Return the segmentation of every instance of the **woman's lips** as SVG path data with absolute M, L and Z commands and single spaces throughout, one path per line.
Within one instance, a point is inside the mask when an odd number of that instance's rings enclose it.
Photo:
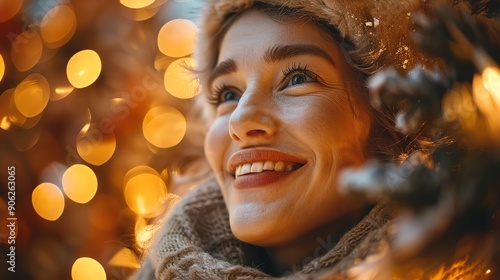
M 231 156 L 228 161 L 228 172 L 235 177 L 234 187 L 238 188 L 245 188 L 256 187 L 271 184 L 283 178 L 304 165 L 306 161 L 295 156 L 271 149 L 256 149 L 251 149 L 238 151 Z

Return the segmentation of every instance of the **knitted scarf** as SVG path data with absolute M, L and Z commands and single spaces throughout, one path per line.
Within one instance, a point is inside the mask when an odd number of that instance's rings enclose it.
M 135 275 L 135 279 L 238 279 L 273 278 L 265 272 L 267 267 L 266 256 L 262 248 L 241 242 L 232 234 L 229 223 L 229 216 L 221 192 L 214 179 L 205 183 L 188 193 L 170 212 L 157 233 L 149 254 L 139 272 Z M 383 226 L 391 219 L 392 207 L 388 204 L 378 204 L 356 225 L 350 230 L 325 254 L 317 257 L 306 264 L 300 270 L 291 272 L 285 279 L 316 279 L 328 268 L 328 275 L 345 276 L 349 268 L 367 256 L 375 253 L 378 244 L 387 237 Z

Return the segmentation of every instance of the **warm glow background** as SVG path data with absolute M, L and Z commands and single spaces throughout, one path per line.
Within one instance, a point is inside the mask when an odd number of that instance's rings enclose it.
M 16 169 L 15 215 L 17 219 L 16 240 L 16 273 L 10 273 L 1 265 L 0 279 L 72 279 L 76 280 L 125 279 L 139 267 L 139 260 L 161 218 L 185 192 L 206 174 L 207 170 L 202 154 L 203 128 L 191 121 L 195 115 L 192 98 L 198 94 L 198 84 L 187 69 L 193 66 L 192 55 L 198 30 L 196 21 L 202 0 L 0 0 L 0 262 L 6 263 L 9 233 L 6 226 L 8 214 L 7 182 L 9 165 Z

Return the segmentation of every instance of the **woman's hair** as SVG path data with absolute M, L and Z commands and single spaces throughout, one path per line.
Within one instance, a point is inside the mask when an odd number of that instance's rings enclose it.
M 347 63 L 359 71 L 359 79 L 353 82 L 358 82 L 362 84 L 363 92 L 358 96 L 362 98 L 366 109 L 370 110 L 370 114 L 372 121 L 370 134 L 368 138 L 368 147 L 366 147 L 370 154 L 380 160 L 387 162 L 400 162 L 406 158 L 413 151 L 421 149 L 420 142 L 400 134 L 395 128 L 394 123 L 394 112 L 389 108 L 385 107 L 375 110 L 370 104 L 370 99 L 368 90 L 366 87 L 366 82 L 370 73 L 367 69 L 374 68 L 363 61 L 370 61 L 362 58 L 373 54 L 355 48 L 349 40 L 341 36 L 337 28 L 319 19 L 309 12 L 300 9 L 273 5 L 260 2 L 255 2 L 252 8 L 264 13 L 272 19 L 279 22 L 290 22 L 301 20 L 311 21 L 317 26 L 322 29 L 332 43 L 338 45 Z M 221 43 L 224 36 L 229 28 L 244 12 L 235 12 L 227 14 L 211 42 L 211 48 L 215 50 L 219 53 Z M 202 71 L 210 71 L 213 69 L 202 69 Z

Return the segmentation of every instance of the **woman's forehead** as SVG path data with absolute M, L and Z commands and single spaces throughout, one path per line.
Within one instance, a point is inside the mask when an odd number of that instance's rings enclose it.
M 338 46 L 323 28 L 320 28 L 314 21 L 299 18 L 293 21 L 288 20 L 283 22 L 270 17 L 264 13 L 254 9 L 247 11 L 232 23 L 222 40 L 218 59 L 218 63 L 227 59 L 236 59 L 245 56 L 264 59 L 270 55 L 272 49 L 278 46 L 295 45 L 310 46 L 310 49 L 317 49 L 329 54 L 334 60 L 339 59 L 338 55 L 340 54 Z M 270 62 L 268 58 L 266 62 Z

